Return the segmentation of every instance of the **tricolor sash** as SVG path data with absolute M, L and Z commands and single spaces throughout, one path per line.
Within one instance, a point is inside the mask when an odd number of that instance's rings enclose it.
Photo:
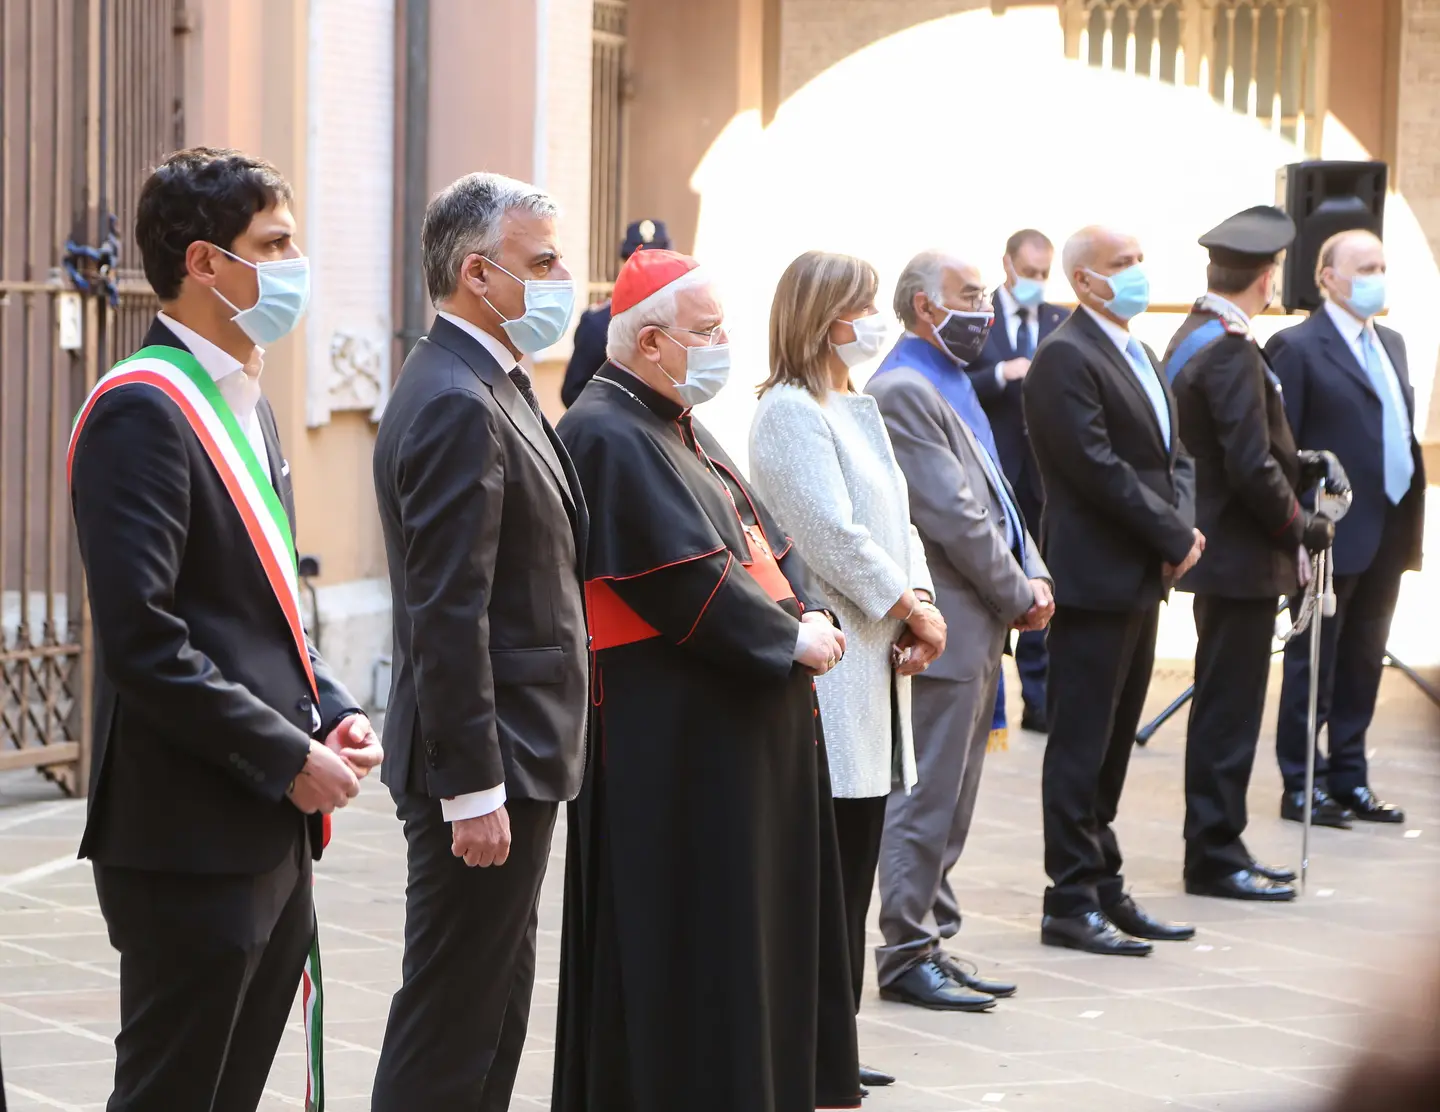
M 67 482 L 72 481 L 76 448 L 86 421 L 99 399 L 113 390 L 138 385 L 158 390 L 176 404 L 200 442 L 234 504 L 284 616 L 317 708 L 320 702 L 300 612 L 296 548 L 286 512 L 240 424 L 208 372 L 188 350 L 164 346 L 150 346 L 121 361 L 95 385 L 74 421 L 67 456 Z M 324 1112 L 321 1023 L 323 1014 L 317 929 L 302 979 L 307 1059 L 306 1112 Z M 323 841 L 329 841 L 329 817 L 325 817 Z

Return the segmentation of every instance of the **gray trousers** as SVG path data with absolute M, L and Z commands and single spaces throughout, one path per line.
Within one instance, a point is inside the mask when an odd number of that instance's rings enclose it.
M 960 857 L 970 829 L 994 713 L 1000 662 L 998 658 L 989 670 L 972 679 L 957 681 L 916 677 L 912 685 L 912 710 L 918 781 L 908 796 L 899 788 L 889 796 L 879 864 L 881 905 L 879 923 L 885 944 L 876 950 L 878 981 L 884 987 L 921 962 L 961 928 L 961 912 L 947 876 Z

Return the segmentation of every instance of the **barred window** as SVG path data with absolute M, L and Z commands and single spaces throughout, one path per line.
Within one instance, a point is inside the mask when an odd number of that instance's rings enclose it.
M 1261 121 L 1314 156 L 1319 153 L 1321 124 L 1324 117 L 1324 91 L 1318 77 L 1326 71 L 1323 54 L 1328 47 L 1328 0 L 1061 0 L 1067 56 L 1097 67 L 1112 68 L 1162 81 L 1202 89 L 1237 113 Z

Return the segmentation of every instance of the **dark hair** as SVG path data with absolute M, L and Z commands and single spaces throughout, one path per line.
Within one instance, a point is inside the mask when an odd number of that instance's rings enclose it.
M 1021 248 L 1027 245 L 1034 245 L 1053 252 L 1054 248 L 1053 244 L 1049 238 L 1041 232 L 1031 227 L 1015 232 L 1007 241 L 1004 254 L 1013 259 Z
M 1220 294 L 1238 294 L 1243 292 L 1274 266 L 1274 262 L 1268 261 L 1256 266 L 1226 266 L 1212 262 L 1207 265 L 1207 284 L 1209 289 Z
M 185 254 L 191 242 L 204 241 L 227 249 L 244 233 L 257 213 L 280 203 L 289 204 L 294 196 L 290 185 L 272 164 L 231 149 L 195 147 L 168 154 L 143 185 L 138 202 L 135 231 L 146 278 L 162 302 L 178 296 L 186 270 Z

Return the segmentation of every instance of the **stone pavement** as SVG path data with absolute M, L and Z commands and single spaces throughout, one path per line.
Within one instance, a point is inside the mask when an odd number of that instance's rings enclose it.
M 988 1015 L 946 1015 L 880 1002 L 871 988 L 859 1021 L 863 1059 L 902 1078 L 866 1102 L 868 1112 L 923 1112 L 991 1108 L 1046 1112 L 1138 1112 L 1161 1108 L 1282 1112 L 1312 1108 L 1348 1060 L 1421 966 L 1411 955 L 1433 959 L 1440 852 L 1440 716 L 1404 679 L 1391 673 L 1385 683 L 1375 732 L 1374 785 L 1410 812 L 1405 827 L 1315 832 L 1309 897 L 1290 907 L 1240 905 L 1185 897 L 1180 888 L 1183 718 L 1167 726 L 1134 760 L 1119 827 L 1133 890 L 1150 911 L 1200 924 L 1195 942 L 1164 946 L 1147 960 L 1101 958 L 1042 948 L 1037 940 L 1042 876 L 1038 798 L 1041 740 L 1022 734 L 987 768 L 976 829 L 954 879 L 968 916 L 956 951 L 1021 984 L 1020 993 Z M 87 866 L 72 863 L 84 804 L 59 799 L 37 775 L 0 776 L 0 1038 L 12 1109 L 101 1110 L 108 1092 L 117 1005 L 117 961 L 104 935 Z M 404 887 L 403 839 L 383 789 L 374 782 L 337 821 L 337 839 L 317 876 L 328 999 L 328 1107 L 336 1112 L 365 1110 L 388 1004 L 399 975 Z M 555 1009 L 562 858 L 557 849 L 543 896 L 540 969 L 531 1034 L 513 1108 L 547 1109 Z M 1251 848 L 1264 861 L 1298 863 L 1299 828 L 1276 818 L 1279 782 L 1264 741 L 1253 790 Z M 274 1112 L 302 1105 L 303 1051 L 297 1013 L 261 1108 Z M 1152 687 L 1151 708 L 1163 706 L 1189 679 L 1185 670 L 1161 668 Z

